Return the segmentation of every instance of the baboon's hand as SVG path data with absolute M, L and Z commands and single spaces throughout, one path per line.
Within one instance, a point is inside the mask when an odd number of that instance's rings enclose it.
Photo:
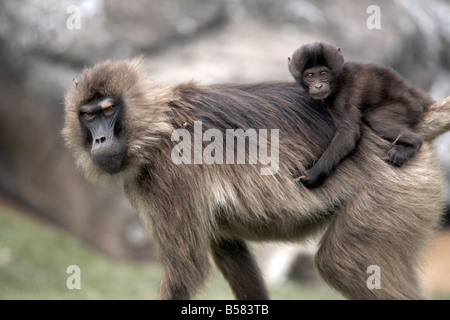
M 318 175 L 313 172 L 315 171 L 310 170 L 303 176 L 300 179 L 304 186 L 308 188 L 314 188 L 318 187 L 322 184 L 325 179 L 323 176 L 324 175 Z
M 400 145 L 396 145 L 390 149 L 387 153 L 389 157 L 389 162 L 395 166 L 399 167 L 405 163 L 411 155 L 412 152 L 408 153 L 408 148 L 404 146 Z

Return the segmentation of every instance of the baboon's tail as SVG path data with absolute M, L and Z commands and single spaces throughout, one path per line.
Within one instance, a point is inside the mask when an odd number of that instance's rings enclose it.
M 418 133 L 420 133 L 425 141 L 431 141 L 441 134 L 445 132 L 450 130 L 450 96 L 438 102 L 437 102 L 430 106 L 425 110 L 421 121 L 417 125 L 415 129 Z

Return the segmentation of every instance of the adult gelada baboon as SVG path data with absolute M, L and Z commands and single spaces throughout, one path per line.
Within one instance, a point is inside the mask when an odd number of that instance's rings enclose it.
M 310 190 L 293 180 L 293 175 L 304 172 L 306 166 L 318 158 L 329 144 L 334 132 L 331 118 L 322 105 L 303 95 L 295 82 L 277 82 L 241 85 L 200 85 L 193 83 L 170 85 L 155 84 L 146 79 L 138 60 L 103 63 L 83 71 L 65 97 L 66 116 L 63 134 L 68 146 L 73 150 L 78 166 L 91 181 L 122 181 L 126 195 L 136 210 L 156 246 L 163 269 L 162 279 L 157 295 L 158 299 L 182 299 L 191 297 L 203 284 L 210 268 L 209 253 L 230 285 L 236 297 L 242 299 L 267 299 L 268 295 L 258 268 L 246 245 L 246 240 L 298 241 L 323 231 L 316 259 L 317 268 L 324 279 L 348 298 L 366 299 L 389 298 L 424 298 L 417 273 L 420 257 L 438 225 L 442 209 L 440 195 L 440 174 L 428 142 L 449 127 L 448 103 L 429 107 L 418 129 L 426 143 L 413 159 L 399 169 L 383 160 L 390 145 L 363 125 L 361 140 L 353 154 L 344 160 L 333 175 L 319 188 Z M 194 136 L 194 121 L 201 121 L 203 131 L 214 129 L 225 134 L 226 129 L 279 129 L 279 171 L 272 175 L 261 175 L 261 164 L 175 164 L 171 157 L 173 148 L 178 144 L 171 136 L 175 129 L 183 128 Z M 381 270 L 381 289 L 368 289 L 367 279 L 372 275 L 366 271 L 373 264 Z M 211 142 L 204 138 L 203 148 Z

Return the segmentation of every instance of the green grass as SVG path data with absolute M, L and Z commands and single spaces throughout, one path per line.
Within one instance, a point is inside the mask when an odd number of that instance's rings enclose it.
M 137 262 L 123 261 L 111 258 L 96 250 L 68 233 L 5 207 L 0 204 L 0 300 L 5 299 L 154 299 L 161 276 L 161 269 L 158 264 Z M 280 286 L 269 286 L 271 299 L 342 299 L 341 295 L 324 286 L 304 286 L 293 282 L 289 282 Z M 194 299 L 234 299 L 229 286 L 218 271 L 213 271 L 206 285 Z M 70 265 L 79 265 L 81 272 L 81 290 L 69 290 L 66 285 L 66 280 L 72 275 L 65 272 Z M 439 293 L 430 294 L 432 299 L 450 299 L 450 292 Z
M 0 207 L 0 299 L 140 299 L 151 298 L 156 291 L 160 277 L 160 267 L 150 264 L 137 264 L 109 259 L 79 240 L 64 232 Z M 72 275 L 65 273 L 69 265 L 79 265 L 81 272 L 81 290 L 69 290 L 66 285 L 67 278 Z
M 161 269 L 158 264 L 122 261 L 108 257 L 71 235 L 61 230 L 37 221 L 4 206 L 0 206 L 0 299 L 154 299 L 161 276 Z M 340 299 L 339 295 L 328 288 L 304 287 L 294 283 L 288 283 L 280 287 L 269 287 L 272 299 Z M 233 299 L 231 291 L 223 277 L 215 270 L 208 279 L 207 284 L 194 299 Z M 81 272 L 81 290 L 69 290 L 66 285 L 66 281 L 71 275 L 66 272 L 69 265 L 79 265 Z

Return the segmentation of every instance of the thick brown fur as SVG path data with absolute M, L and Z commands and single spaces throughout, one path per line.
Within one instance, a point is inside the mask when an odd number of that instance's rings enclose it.
M 210 269 L 210 252 L 238 298 L 265 299 L 268 295 L 258 268 L 245 244 L 245 240 L 272 241 L 299 241 L 315 235 L 323 234 L 316 262 L 318 269 L 325 281 L 349 298 L 362 299 L 385 299 L 424 298 L 417 272 L 421 256 L 438 225 L 442 210 L 441 197 L 441 175 L 430 146 L 426 143 L 412 160 L 400 168 L 390 165 L 384 159 L 389 144 L 363 125 L 361 141 L 350 157 L 346 158 L 321 188 L 310 190 L 292 180 L 293 174 L 304 172 L 306 165 L 318 157 L 329 144 L 334 132 L 332 119 L 321 104 L 301 94 L 296 83 L 279 82 L 239 85 L 222 85 L 204 86 L 193 83 L 165 86 L 152 83 L 145 78 L 138 61 L 107 61 L 83 72 L 66 96 L 66 120 L 63 134 L 67 144 L 73 151 L 79 167 L 91 181 L 122 181 L 126 195 L 138 213 L 157 249 L 164 272 L 156 298 L 163 299 L 186 299 L 197 293 L 204 283 Z M 229 165 L 185 164 L 175 165 L 171 159 L 171 150 L 177 142 L 171 142 L 171 132 L 177 128 L 185 128 L 193 133 L 193 121 L 202 121 L 203 131 L 213 128 L 223 132 L 227 129 L 279 129 L 279 172 L 274 175 L 260 175 L 260 165 L 239 164 Z M 128 145 L 126 153 L 128 168 L 118 174 L 108 175 L 93 166 L 79 122 L 79 108 L 97 94 L 122 100 Z M 381 289 L 367 289 L 366 282 L 369 275 L 366 271 L 371 264 L 381 268 Z M 434 139 L 434 134 L 450 124 L 433 119 L 435 113 L 430 112 L 427 123 L 437 124 L 433 132 L 426 132 L 426 140 Z M 450 110 L 449 102 L 440 109 Z
M 306 44 L 294 52 L 292 57 L 289 61 L 289 69 L 306 94 L 326 104 L 337 128 L 336 133 L 329 146 L 318 160 L 307 173 L 301 182 L 310 187 L 318 187 L 331 173 L 338 164 L 353 151 L 360 137 L 360 129 L 361 121 L 365 122 L 376 134 L 392 143 L 392 147 L 387 151 L 388 159 L 394 165 L 401 166 L 413 156 L 420 148 L 422 144 L 422 137 L 415 132 L 414 128 L 421 118 L 423 111 L 434 102 L 425 92 L 410 85 L 393 70 L 379 65 L 345 62 L 341 50 L 329 44 L 323 43 Z

